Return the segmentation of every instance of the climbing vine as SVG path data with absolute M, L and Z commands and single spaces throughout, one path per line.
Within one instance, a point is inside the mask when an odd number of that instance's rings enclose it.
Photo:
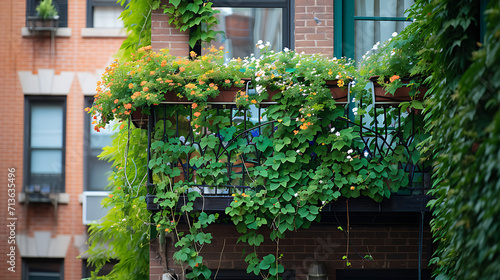
M 500 211 L 498 198 L 500 193 L 498 186 L 500 172 L 499 151 L 500 144 L 499 131 L 500 124 L 499 105 L 500 96 L 499 73 L 500 7 L 498 1 L 489 1 L 490 5 L 486 8 L 486 1 L 465 1 L 419 1 L 415 14 L 422 33 L 427 39 L 423 48 L 421 66 L 432 70 L 431 81 L 432 93 L 429 97 L 426 128 L 433 133 L 429 140 L 427 148 L 435 153 L 435 182 L 432 193 L 436 198 L 428 204 L 432 207 L 434 218 L 431 223 L 434 237 L 439 244 L 431 263 L 436 265 L 436 279 L 498 279 L 500 275 L 499 263 L 500 241 L 496 233 L 500 228 L 500 223 L 494 218 Z M 484 38 L 479 37 L 482 25 L 486 30 Z

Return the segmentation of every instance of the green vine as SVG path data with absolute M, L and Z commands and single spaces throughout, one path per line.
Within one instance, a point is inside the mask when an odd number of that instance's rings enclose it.
M 212 9 L 212 3 L 205 0 L 182 1 L 180 0 L 169 0 L 169 4 L 162 7 L 165 14 L 169 15 L 169 24 L 173 24 L 178 29 L 182 32 L 190 30 L 190 37 L 189 44 L 192 48 L 198 42 L 202 41 L 208 43 L 215 39 L 217 34 L 222 34 L 222 31 L 214 31 L 213 27 L 218 23 L 218 19 L 214 16 L 221 11 Z

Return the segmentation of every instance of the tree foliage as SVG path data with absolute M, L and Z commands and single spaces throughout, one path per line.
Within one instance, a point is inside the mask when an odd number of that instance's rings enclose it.
M 145 198 L 146 192 L 145 184 L 146 180 L 146 163 L 147 159 L 146 152 L 147 141 L 146 132 L 140 129 L 128 130 L 125 126 L 120 132 L 115 135 L 111 146 L 105 147 L 100 157 L 108 160 L 113 161 L 113 171 L 110 176 L 109 187 L 112 191 L 108 198 L 104 199 L 103 206 L 109 209 L 106 215 L 99 222 L 89 225 L 89 250 L 85 253 L 89 254 L 88 262 L 96 268 L 92 273 L 92 279 L 134 279 L 141 280 L 149 278 L 149 218 L 150 214 L 146 208 Z M 111 259 L 118 261 L 109 275 L 101 277 L 96 276 L 99 271 Z
M 436 199 L 430 202 L 435 217 L 432 222 L 433 235 L 439 244 L 431 263 L 436 264 L 436 279 L 500 279 L 500 223 L 497 218 L 500 211 L 500 107 L 500 6 L 498 1 L 492 1 L 486 12 L 487 29 L 482 47 L 478 49 L 479 27 L 481 22 L 480 1 L 471 0 L 453 1 L 419 1 L 415 7 L 415 15 L 423 33 L 427 38 L 426 46 L 422 52 L 421 66 L 431 69 L 432 94 L 429 99 L 426 124 L 428 130 L 433 132 L 428 147 L 433 150 L 435 157 L 435 184 L 432 192 Z

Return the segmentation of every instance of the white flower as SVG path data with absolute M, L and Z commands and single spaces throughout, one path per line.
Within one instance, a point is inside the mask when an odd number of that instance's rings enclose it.
M 322 201 L 322 203 L 323 205 L 327 203 L 326 201 Z
M 352 110 L 353 112 L 357 112 L 358 110 L 358 108 L 353 108 Z
M 340 132 L 336 132 L 336 136 L 340 137 Z
M 265 45 L 267 46 L 271 46 L 270 42 L 268 40 Z
M 318 181 L 320 182 L 318 183 L 323 184 L 323 181 L 321 180 Z
M 392 37 L 395 37 L 399 34 L 397 32 L 393 32 L 392 35 Z
M 265 46 L 261 44 L 259 45 L 258 46 L 259 49 L 263 49 L 264 47 Z
M 349 154 L 346 158 L 350 160 L 351 158 L 351 156 Z
M 358 112 L 353 112 L 353 115 L 358 115 Z
M 296 150 L 296 153 L 299 154 L 300 152 L 300 150 Z
M 122 221 L 126 221 L 126 218 L 125 218 L 123 219 L 122 220 Z
M 364 153 L 364 157 L 368 157 L 369 156 L 369 152 L 365 150 Z
M 350 149 L 346 152 L 349 154 L 353 153 L 353 151 L 354 150 Z
M 298 193 L 296 193 L 295 192 L 294 197 L 297 197 L 298 195 Z
M 286 46 L 284 49 L 284 52 L 289 52 L 289 50 Z
M 335 130 L 335 127 L 332 127 L 330 131 L 331 131 L 332 134 Z
M 352 98 L 352 102 L 356 102 L 356 98 Z
M 259 45 L 263 44 L 263 41 L 262 40 L 258 40 L 257 44 Z

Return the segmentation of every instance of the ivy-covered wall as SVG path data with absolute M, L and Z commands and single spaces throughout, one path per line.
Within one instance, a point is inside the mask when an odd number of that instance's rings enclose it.
M 431 72 L 432 93 L 427 104 L 428 111 L 426 124 L 428 130 L 433 132 L 428 147 L 435 152 L 435 181 L 433 194 L 437 198 L 430 203 L 435 217 L 431 223 L 435 240 L 440 244 L 432 262 L 436 267 L 437 279 L 500 279 L 500 222 L 498 218 L 500 211 L 500 47 L 500 1 L 483 1 L 469 0 L 453 1 L 443 0 L 441 1 L 418 1 L 417 5 L 423 9 L 416 14 L 417 20 L 426 39 L 421 66 Z M 482 30 L 486 31 L 485 36 L 481 38 Z

